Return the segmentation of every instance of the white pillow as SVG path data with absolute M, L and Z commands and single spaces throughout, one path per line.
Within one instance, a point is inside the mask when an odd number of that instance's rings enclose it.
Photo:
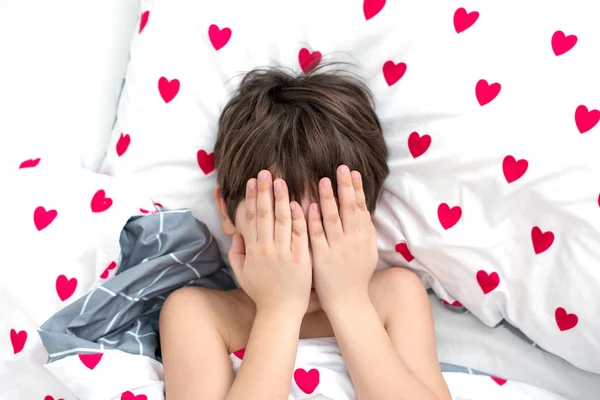
M 19 165 L 23 160 L 42 158 L 42 162 L 49 158 L 55 158 L 58 162 L 84 166 L 92 171 L 99 169 L 116 115 L 116 108 L 128 60 L 130 41 L 139 16 L 139 0 L 103 0 L 89 1 L 67 0 L 48 1 L 40 0 L 3 0 L 0 4 L 0 53 L 2 57 L 0 68 L 0 162 Z
M 0 209 L 4 210 L 0 239 L 2 254 L 0 270 L 0 362 L 5 368 L 0 368 L 0 398 L 41 399 L 47 397 L 71 399 L 68 391 L 47 373 L 43 367 L 47 355 L 36 329 L 52 315 L 116 273 L 120 252 L 119 239 L 122 228 L 130 217 L 154 210 L 151 200 L 114 178 L 94 173 L 81 168 L 59 168 L 41 164 L 33 168 L 0 170 Z M 31 385 L 33 378 L 39 384 Z
M 488 3 L 439 0 L 388 2 L 378 0 L 308 1 L 293 7 L 274 0 L 204 3 L 193 0 L 144 0 L 141 7 L 151 13 L 143 33 L 134 39 L 126 83 L 103 170 L 149 192 L 166 207 L 188 207 L 214 231 L 223 252 L 229 248 L 228 238 L 222 235 L 212 193 L 215 181 L 212 153 L 219 113 L 244 72 L 258 66 L 280 64 L 300 70 L 323 58 L 356 62 L 374 93 L 390 151 L 391 176 L 386 183 L 376 216 L 383 266 L 406 265 L 418 271 L 424 282 L 450 303 L 459 300 L 487 325 L 495 325 L 504 318 L 544 348 L 585 369 L 600 373 L 600 359 L 588 356 L 600 352 L 599 330 L 600 289 L 600 211 L 598 207 L 600 172 L 600 125 L 595 126 L 600 114 L 600 78 L 598 6 L 590 1 L 527 3 L 515 0 Z M 378 14 L 372 8 L 385 4 Z

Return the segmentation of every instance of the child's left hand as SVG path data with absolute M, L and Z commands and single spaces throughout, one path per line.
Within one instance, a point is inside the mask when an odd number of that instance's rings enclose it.
M 363 298 L 368 299 L 368 285 L 377 263 L 378 255 L 375 229 L 366 203 L 360 174 L 356 171 L 350 172 L 347 166 L 343 165 L 337 169 L 338 196 L 340 204 L 339 213 L 330 180 L 324 177 L 319 183 L 319 189 L 321 209 L 315 204 L 310 205 L 308 219 L 309 235 L 312 249 L 314 285 L 323 309 L 326 313 L 346 304 L 350 299 Z

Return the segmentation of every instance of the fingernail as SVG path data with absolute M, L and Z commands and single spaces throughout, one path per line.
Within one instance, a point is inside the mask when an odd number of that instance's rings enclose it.
M 314 202 L 311 206 L 313 210 L 313 211 L 318 212 L 319 208 L 317 204 L 315 203 Z
M 326 190 L 327 189 L 331 188 L 331 183 L 329 179 L 324 179 L 323 182 L 323 186 Z
M 291 202 L 290 205 L 291 210 L 293 211 L 295 209 L 296 205 L 294 202 Z
M 268 176 L 267 172 L 264 171 L 259 173 L 258 178 L 261 180 L 265 180 L 269 177 Z
M 250 189 L 254 189 L 256 186 L 256 181 L 254 180 L 249 180 L 248 183 L 248 188 Z
M 343 167 L 342 165 L 341 172 L 343 176 L 347 176 L 349 173 L 350 172 L 348 167 L 344 165 Z
M 354 171 L 351 175 L 353 180 L 356 181 L 360 180 L 360 174 L 358 172 Z
M 279 180 L 275 180 L 277 181 L 274 181 L 274 186 L 275 190 L 277 190 L 281 189 L 281 182 Z

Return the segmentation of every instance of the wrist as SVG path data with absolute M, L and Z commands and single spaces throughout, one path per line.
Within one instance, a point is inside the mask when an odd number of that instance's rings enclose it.
M 301 322 L 305 314 L 305 310 L 302 310 L 301 307 L 295 306 L 291 304 L 279 303 L 280 304 L 264 305 L 256 305 L 256 318 L 267 319 L 272 319 L 282 321 L 297 322 Z
M 348 295 L 334 297 L 326 301 L 321 304 L 323 310 L 328 316 L 347 313 L 353 314 L 365 307 L 372 306 L 372 304 L 368 292 L 368 288 L 366 289 L 353 291 L 353 293 Z

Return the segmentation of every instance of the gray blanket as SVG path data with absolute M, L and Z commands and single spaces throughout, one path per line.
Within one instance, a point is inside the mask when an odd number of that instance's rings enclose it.
M 54 315 L 38 329 L 41 339 L 49 355 L 47 362 L 53 362 L 67 356 L 88 352 L 94 349 L 114 349 L 133 354 L 144 355 L 160 361 L 158 335 L 158 318 L 161 307 L 167 296 L 175 290 L 185 286 L 201 286 L 221 290 L 229 290 L 236 287 L 231 271 L 222 260 L 217 244 L 207 227 L 196 219 L 187 211 L 168 211 L 152 215 L 132 217 L 125 226 L 120 237 L 121 259 L 115 276 Z

